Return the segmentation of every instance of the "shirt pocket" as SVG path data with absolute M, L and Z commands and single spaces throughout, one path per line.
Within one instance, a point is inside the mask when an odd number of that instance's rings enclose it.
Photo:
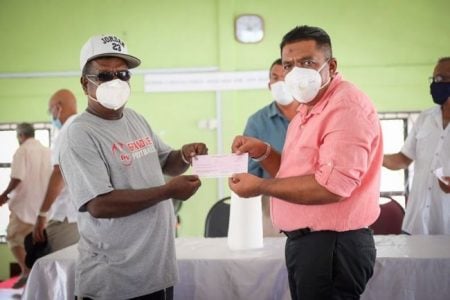
M 434 130 L 435 132 L 436 128 L 433 128 L 430 123 L 425 123 L 423 127 L 420 128 L 417 132 L 415 137 L 417 142 L 416 143 L 416 160 L 427 160 L 431 157 L 431 153 L 436 146 L 434 141 L 433 140 Z

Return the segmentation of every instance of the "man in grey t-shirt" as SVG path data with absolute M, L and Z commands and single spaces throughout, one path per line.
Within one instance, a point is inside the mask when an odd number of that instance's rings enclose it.
M 153 131 L 144 118 L 132 110 L 124 108 L 130 93 L 130 74 L 128 69 L 138 67 L 140 60 L 128 54 L 126 46 L 118 37 L 111 35 L 91 37 L 81 50 L 80 65 L 82 72 L 81 83 L 88 100 L 87 109 L 68 127 L 60 154 L 60 166 L 71 196 L 78 210 L 78 224 L 80 233 L 79 254 L 75 278 L 75 295 L 81 299 L 129 299 L 139 297 L 147 299 L 172 299 L 177 276 L 174 241 L 175 222 L 171 198 L 186 200 L 194 194 L 202 183 L 197 176 L 178 176 L 186 171 L 193 156 L 207 153 L 207 147 L 202 143 L 185 144 L 180 150 L 174 150 L 164 143 Z M 163 173 L 174 177 L 165 184 Z

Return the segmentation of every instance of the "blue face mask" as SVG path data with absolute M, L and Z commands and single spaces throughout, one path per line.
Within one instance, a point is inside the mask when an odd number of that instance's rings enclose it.
M 438 104 L 439 105 L 443 105 L 447 100 L 450 96 L 450 82 L 435 82 L 433 81 L 430 85 L 430 92 L 432 96 L 434 103 Z
M 62 109 L 59 105 L 58 110 L 56 117 L 53 113 L 55 107 L 58 107 L 56 106 L 53 107 L 48 110 L 51 112 L 52 120 L 51 119 L 52 125 L 53 127 L 59 130 L 62 126 L 62 124 L 59 118 L 60 118 L 61 113 Z
M 54 128 L 61 129 L 62 125 L 61 121 L 57 118 L 53 119 L 52 117 L 52 124 Z

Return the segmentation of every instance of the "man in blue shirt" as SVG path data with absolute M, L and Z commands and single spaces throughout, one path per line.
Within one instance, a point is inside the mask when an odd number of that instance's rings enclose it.
M 281 152 L 284 144 L 287 128 L 290 121 L 294 116 L 299 103 L 293 100 L 292 96 L 287 91 L 284 84 L 284 74 L 281 59 L 277 59 L 272 64 L 270 68 L 268 87 L 272 94 L 274 100 L 268 105 L 255 112 L 248 120 L 244 131 L 244 135 L 254 137 L 269 143 L 276 151 Z M 272 177 L 260 166 L 259 162 L 249 158 L 248 172 L 258 177 L 267 178 Z

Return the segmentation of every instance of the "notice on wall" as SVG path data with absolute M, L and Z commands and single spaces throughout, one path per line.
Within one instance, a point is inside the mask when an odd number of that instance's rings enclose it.
M 268 79 L 268 73 L 265 69 L 264 71 L 251 71 L 229 72 L 216 72 L 218 71 L 206 72 L 178 73 L 150 73 L 144 75 L 144 91 L 149 93 L 164 92 L 208 91 L 246 90 L 259 89 L 267 89 Z

